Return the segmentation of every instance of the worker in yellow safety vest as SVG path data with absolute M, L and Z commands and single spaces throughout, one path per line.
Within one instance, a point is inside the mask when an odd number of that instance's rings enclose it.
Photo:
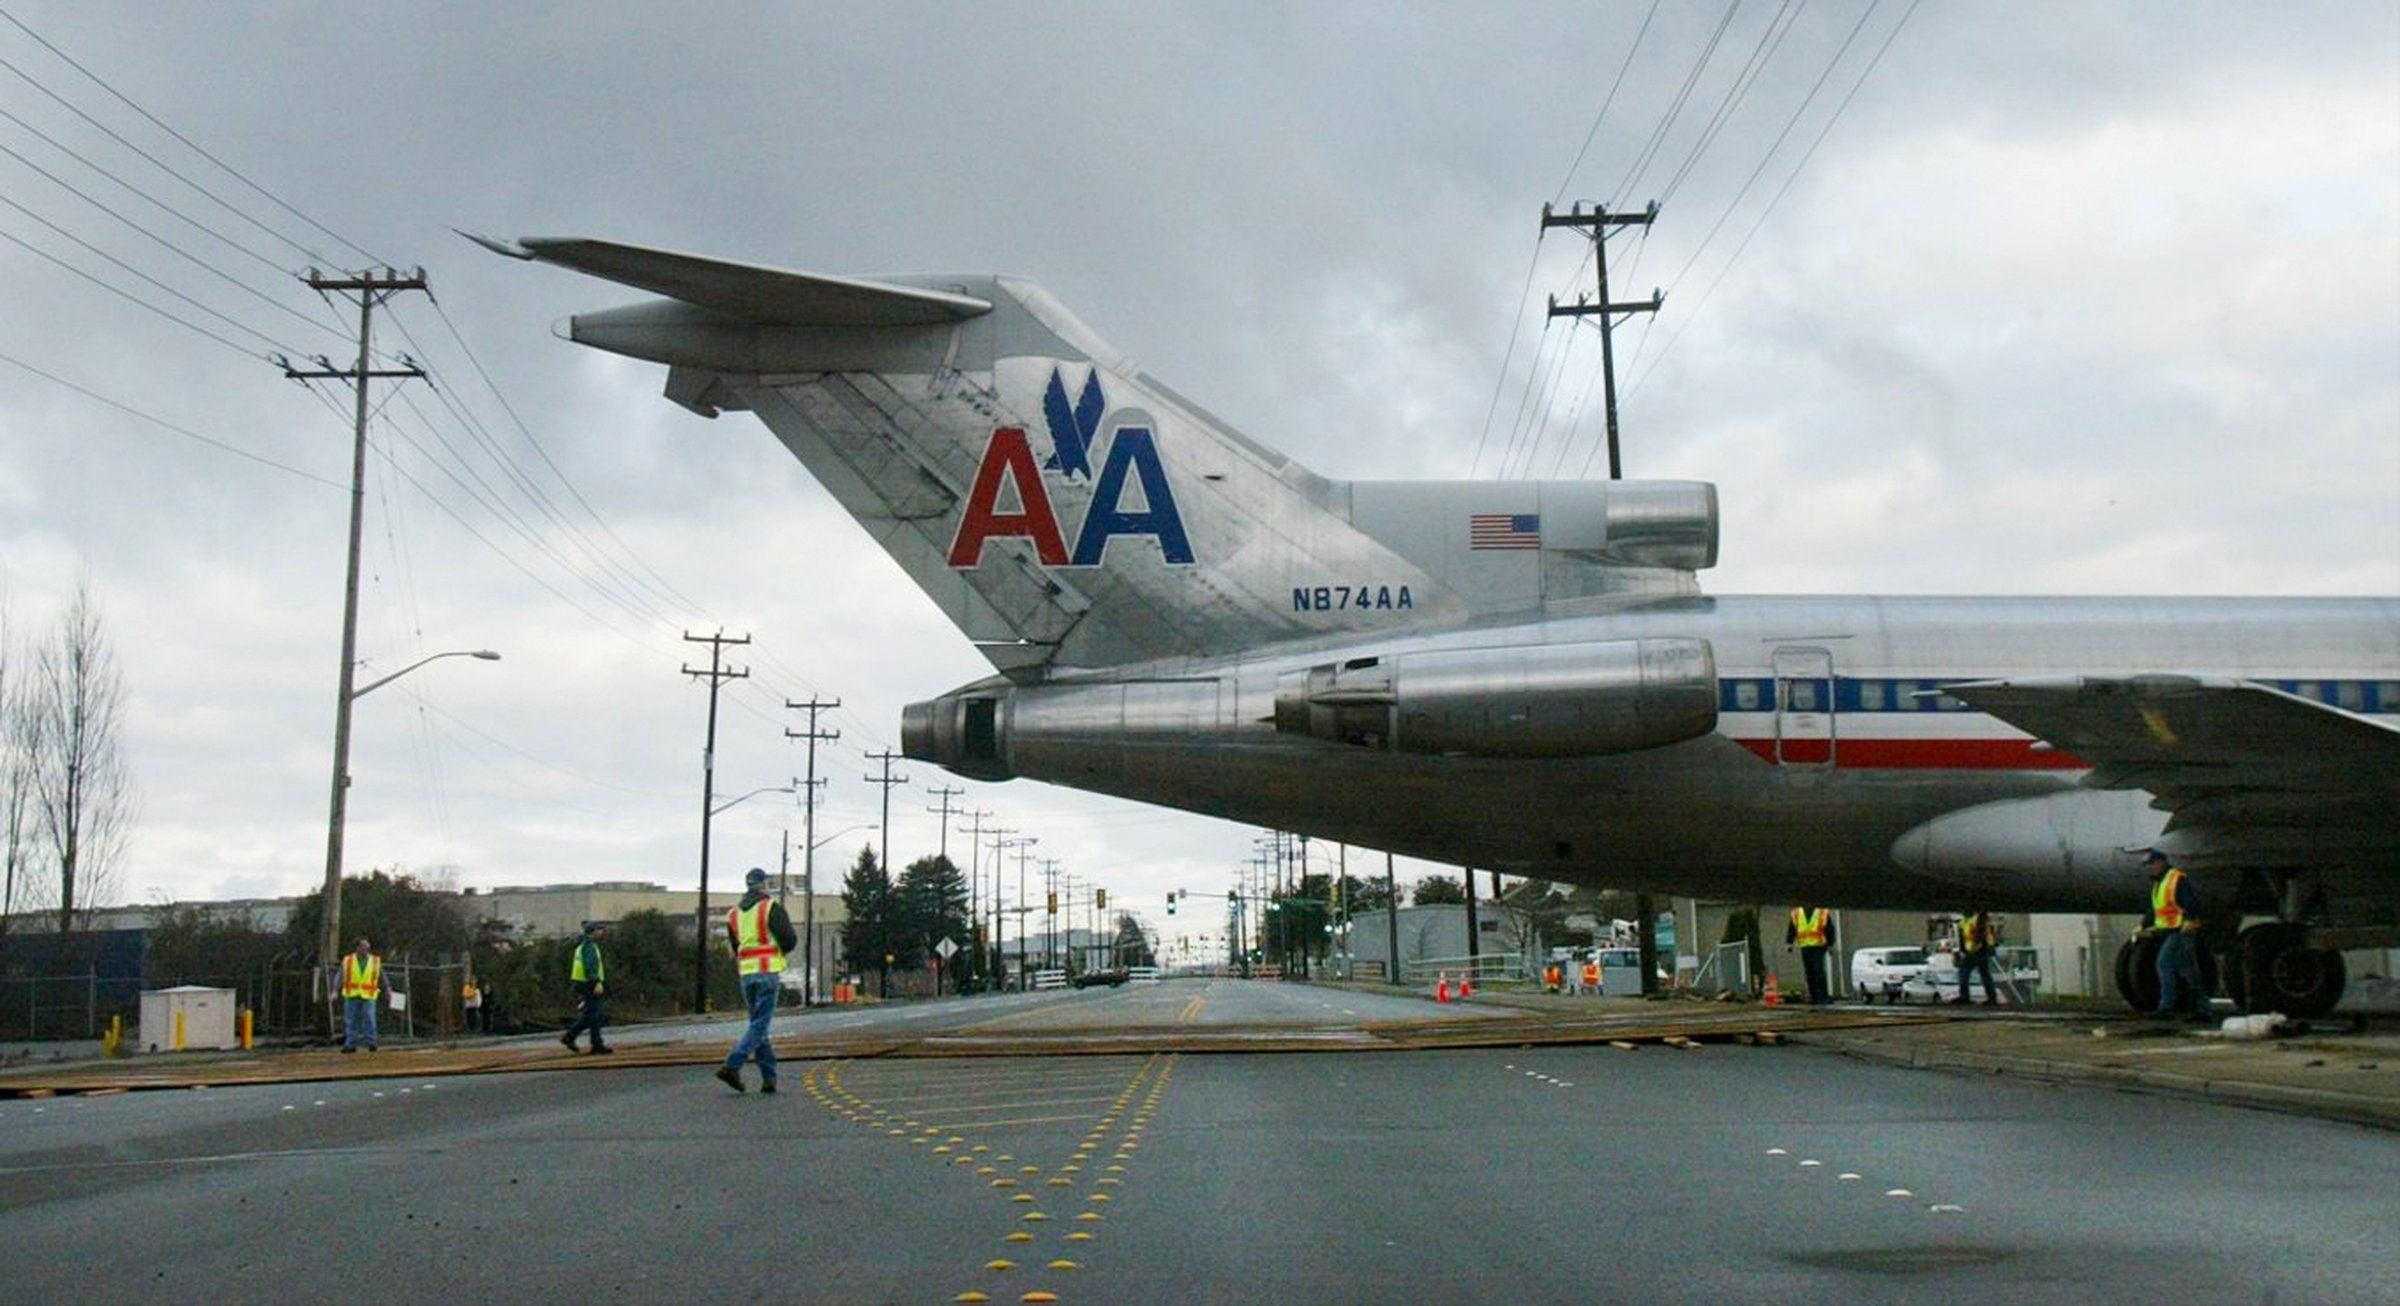
M 766 893 L 767 872 L 755 866 L 746 873 L 744 897 L 728 913 L 725 924 L 736 962 L 749 1021 L 742 1036 L 714 1076 L 738 1092 L 748 1091 L 741 1074 L 742 1065 L 754 1059 L 759 1066 L 762 1093 L 776 1093 L 778 1069 L 769 1027 L 779 999 L 782 973 L 787 969 L 786 954 L 797 949 L 798 941 L 786 911 Z
M 1953 1004 L 1965 1004 L 1968 1000 L 1970 976 L 1980 973 L 1985 994 L 1984 1005 L 1996 1005 L 1997 997 L 1993 974 L 1993 956 L 1997 941 L 1997 933 L 1988 914 L 1978 909 L 1963 914 L 1959 922 L 1957 967 L 1959 992 Z
M 355 1053 L 362 1044 L 370 1051 L 377 1050 L 378 1040 L 376 1004 L 383 990 L 383 971 L 380 957 L 372 953 L 369 938 L 361 937 L 356 940 L 354 951 L 344 957 L 341 970 L 341 992 L 344 1022 L 344 1040 L 341 1050 L 344 1054 Z
M 1797 906 L 1791 910 L 1787 934 L 1787 950 L 1795 945 L 1799 948 L 1811 1005 L 1825 1005 L 1831 1001 L 1827 970 L 1827 963 L 1833 915 L 1828 908 Z
M 562 1035 L 560 1041 L 571 1051 L 577 1051 L 577 1037 L 588 1030 L 590 1036 L 590 1051 L 595 1054 L 607 1054 L 613 1051 L 605 1042 L 603 1001 L 606 995 L 606 966 L 598 940 L 607 923 L 599 920 L 583 921 L 582 936 L 573 952 L 570 968 L 570 984 L 579 1004 L 577 1018 Z
M 2143 861 L 2151 876 L 2149 925 L 2162 934 L 2157 960 L 2159 1003 L 2153 1014 L 2165 1018 L 2181 1013 L 2199 1017 L 2206 1010 L 2207 994 L 2203 991 L 2198 956 L 2200 921 L 2191 907 L 2189 878 L 2183 870 L 2173 865 L 2161 850 L 2151 849 Z

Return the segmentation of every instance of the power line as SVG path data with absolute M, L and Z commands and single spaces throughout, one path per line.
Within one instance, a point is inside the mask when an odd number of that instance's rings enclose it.
M 278 197 L 143 108 L 4 9 L 0 9 L 0 19 L 5 19 L 37 43 L 146 120 L 270 202 L 374 264 L 387 266 L 389 262 L 358 246 Z M 280 241 L 321 262 L 335 262 L 258 221 L 139 148 L 5 60 L 1 64 L 109 136 Z
M 1917 8 L 1918 0 L 1911 0 L 1909 5 L 1818 133 L 1806 151 L 1696 302 L 1682 325 L 1628 389 L 1628 396 L 1637 390 L 1689 328 L 1691 322 L 1713 294 L 1801 173 L 1882 59 Z
M 69 380 L 8 354 L 0 353 L 1 360 L 94 401 L 138 419 L 222 452 L 290 474 L 336 490 L 347 489 L 342 483 L 251 452 L 158 417 Z

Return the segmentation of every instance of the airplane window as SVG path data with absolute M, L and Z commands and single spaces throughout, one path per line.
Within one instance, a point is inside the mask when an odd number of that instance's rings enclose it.
M 1759 708 L 1759 687 L 1755 682 L 1744 680 L 1735 683 L 1735 703 L 1738 710 L 1754 711 Z
M 2297 696 L 2314 701 L 2323 702 L 2324 698 L 2321 686 L 2314 682 L 2307 682 L 2303 681 L 2296 684 L 2293 691 Z
M 2385 713 L 2400 713 L 2400 681 L 2387 681 L 2378 683 L 2378 697 L 2380 710 Z
M 1810 680 L 1787 680 L 1787 705 L 1790 710 L 1807 712 L 1818 710 L 1817 682 Z
M 2350 682 L 2346 681 L 2337 683 L 2336 695 L 2339 705 L 2345 709 L 2356 712 L 2364 710 L 2364 686 L 2362 682 Z
M 1939 711 L 1961 711 L 1966 710 L 1966 704 L 1962 701 L 1945 693 L 1938 696 L 1932 700 Z
M 1878 711 L 1883 709 L 1885 702 L 1885 690 L 1882 681 L 1857 681 L 1859 701 L 1862 710 Z

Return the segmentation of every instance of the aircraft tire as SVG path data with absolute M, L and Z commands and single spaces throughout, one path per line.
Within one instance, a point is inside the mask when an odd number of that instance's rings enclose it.
M 2305 947 L 2300 926 L 2279 922 L 2254 926 L 2241 933 L 2239 959 L 2254 1009 L 2304 1018 L 2324 1015 L 2337 1004 L 2346 985 L 2346 965 L 2339 951 Z
M 2157 975 L 2157 956 L 2161 942 L 2159 935 L 2151 934 L 2128 939 L 2121 947 L 2116 957 L 2115 978 L 2120 995 L 2135 1012 L 2147 1014 L 2155 1010 L 2159 999 L 2159 985 Z

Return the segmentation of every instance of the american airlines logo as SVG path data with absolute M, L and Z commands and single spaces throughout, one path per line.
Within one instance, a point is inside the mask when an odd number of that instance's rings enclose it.
M 1054 367 L 1045 395 L 1044 413 L 1052 450 L 1038 465 L 1029 434 L 1023 427 L 997 427 L 990 434 L 948 554 L 948 565 L 959 570 L 980 567 L 986 542 L 995 539 L 1027 539 L 1038 561 L 1053 568 L 1101 566 L 1110 540 L 1128 535 L 1155 538 L 1166 563 L 1188 565 L 1195 561 L 1167 474 L 1159 455 L 1155 431 L 1148 425 L 1120 425 L 1110 434 L 1096 476 L 1092 466 L 1107 407 L 1097 368 L 1088 375 L 1079 397 L 1071 403 L 1062 373 Z M 1092 487 L 1070 552 L 1045 474 L 1057 478 L 1063 491 Z

